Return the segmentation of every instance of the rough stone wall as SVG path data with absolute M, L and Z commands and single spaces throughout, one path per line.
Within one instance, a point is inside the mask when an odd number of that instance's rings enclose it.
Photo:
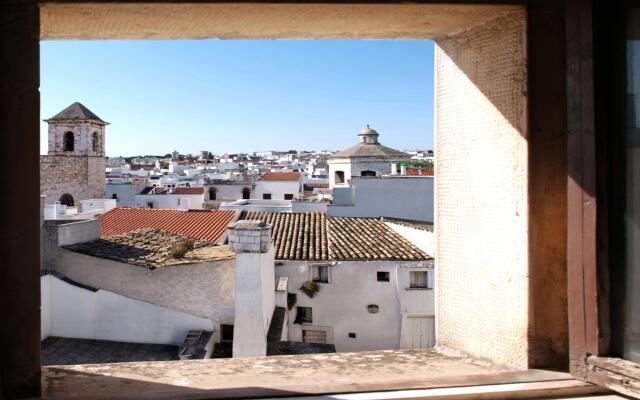
M 62 195 L 67 193 L 72 195 L 76 204 L 80 200 L 95 198 L 104 198 L 105 194 L 104 188 L 105 182 L 105 159 L 102 157 L 80 156 L 48 155 L 40 156 L 40 182 L 41 194 L 46 196 L 44 200 L 45 203 L 52 203 L 59 200 Z
M 526 27 L 524 11 L 515 11 L 476 27 L 436 40 L 436 184 L 435 191 L 436 211 L 435 224 L 436 234 L 437 345 L 444 349 L 450 349 L 503 366 L 520 369 L 527 369 L 528 288 L 528 215 L 526 57 Z
M 78 155 L 101 156 L 105 156 L 105 126 L 97 123 L 85 121 L 67 121 L 63 122 L 49 122 L 48 131 L 48 155 Z M 74 148 L 73 152 L 64 152 L 64 134 L 69 131 L 73 132 L 74 136 Z M 98 140 L 95 152 L 93 144 L 94 134 L 96 132 Z

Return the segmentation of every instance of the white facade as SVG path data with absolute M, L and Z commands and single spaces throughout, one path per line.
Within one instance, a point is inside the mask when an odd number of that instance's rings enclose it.
M 234 304 L 235 292 L 234 282 L 235 278 L 235 260 L 216 261 L 159 268 L 154 270 L 75 252 L 59 247 L 52 262 L 50 268 L 81 284 L 115 293 L 134 299 L 212 321 L 215 328 L 222 324 L 233 324 L 235 316 Z M 218 342 L 220 333 L 217 328 L 213 339 Z
M 107 183 L 105 186 L 106 197 L 116 200 L 117 207 L 135 207 L 135 196 L 139 194 L 146 186 L 144 181 L 139 184 L 134 184 L 130 182 L 116 183 Z
M 429 222 L 433 222 L 434 208 L 434 176 L 424 176 L 388 175 L 380 177 L 359 177 L 353 179 L 350 186 L 344 187 L 336 187 L 333 191 L 333 203 L 327 206 L 327 212 L 328 216 L 357 217 L 384 217 Z
M 255 199 L 264 199 L 265 194 L 270 194 L 272 200 L 287 200 L 285 195 L 297 196 L 302 190 L 301 180 L 293 181 L 266 181 L 258 180 L 255 185 Z
M 407 329 L 408 318 L 434 318 L 435 313 L 433 289 L 410 289 L 410 271 L 428 271 L 430 287 L 433 287 L 433 265 L 426 262 L 362 261 L 342 261 L 329 266 L 329 283 L 318 283 L 320 290 L 312 299 L 299 289 L 303 283 L 312 279 L 311 266 L 327 264 L 298 261 L 278 262 L 275 270 L 276 280 L 280 277 L 288 277 L 289 292 L 295 292 L 297 296 L 295 307 L 312 307 L 312 322 L 295 323 L 297 308 L 289 311 L 288 327 L 289 341 L 303 341 L 303 330 L 326 332 L 326 342 L 334 344 L 338 352 L 410 348 L 414 337 Z M 388 272 L 389 282 L 378 282 L 377 272 Z M 425 342 L 433 346 L 434 331 L 431 327 Z M 369 313 L 368 308 L 371 304 L 379 307 L 378 313 Z
M 347 187 L 352 179 L 360 176 L 364 173 L 373 173 L 378 177 L 384 175 L 389 175 L 391 170 L 391 162 L 387 160 L 375 160 L 353 158 L 353 159 L 328 159 L 329 173 L 329 188 L 342 187 Z M 340 184 L 338 177 L 342 171 L 344 178 Z
M 135 196 L 135 207 L 140 208 L 169 209 L 180 209 L 185 203 L 183 199 L 188 199 L 188 209 L 204 209 L 204 194 L 147 194 L 145 195 L 139 194 Z
M 136 343 L 165 344 L 180 345 L 189 329 L 212 331 L 216 328 L 211 320 L 198 317 L 127 297 L 105 290 L 91 290 L 68 283 L 53 275 L 48 274 L 41 277 L 41 339 L 51 336 L 103 340 Z

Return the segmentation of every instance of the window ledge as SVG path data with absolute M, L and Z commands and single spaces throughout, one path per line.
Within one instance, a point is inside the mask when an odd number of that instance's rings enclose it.
M 43 366 L 43 397 L 48 398 L 161 399 L 187 398 L 194 399 L 264 397 L 303 395 L 317 395 L 329 393 L 349 393 L 488 385 L 511 383 L 554 382 L 565 385 L 567 381 L 574 381 L 569 374 L 541 370 L 507 371 L 472 363 L 465 359 L 448 357 L 429 349 L 302 355 L 222 359 L 59 366 Z M 591 393 L 602 389 L 582 382 L 573 394 Z
M 405 288 L 405 290 L 410 291 L 415 291 L 413 290 L 421 291 L 428 290 L 432 290 L 432 288 L 423 287 L 425 288 L 417 287 L 413 288 L 409 287 L 410 288 Z

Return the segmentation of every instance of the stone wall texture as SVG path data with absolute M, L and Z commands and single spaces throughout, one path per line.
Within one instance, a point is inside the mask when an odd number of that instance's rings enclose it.
M 528 263 L 528 181 L 526 42 L 525 11 L 513 11 L 506 15 L 467 30 L 436 40 L 436 172 L 435 199 L 436 205 L 435 228 L 437 232 L 435 245 L 437 306 L 437 345 L 444 349 L 450 349 L 506 367 L 524 369 L 528 367 L 527 357 L 528 297 L 529 292 Z
M 80 200 L 105 197 L 105 157 L 61 155 L 40 155 L 40 183 L 41 193 L 47 197 L 43 201 L 48 204 L 59 200 L 62 195 L 67 193 L 73 196 L 76 204 Z

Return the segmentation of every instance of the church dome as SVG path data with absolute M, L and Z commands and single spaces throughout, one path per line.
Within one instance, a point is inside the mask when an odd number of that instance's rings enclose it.
M 367 127 L 363 129 L 359 132 L 358 136 L 375 135 L 379 135 L 377 131 L 376 130 L 369 127 L 369 125 L 367 125 Z

